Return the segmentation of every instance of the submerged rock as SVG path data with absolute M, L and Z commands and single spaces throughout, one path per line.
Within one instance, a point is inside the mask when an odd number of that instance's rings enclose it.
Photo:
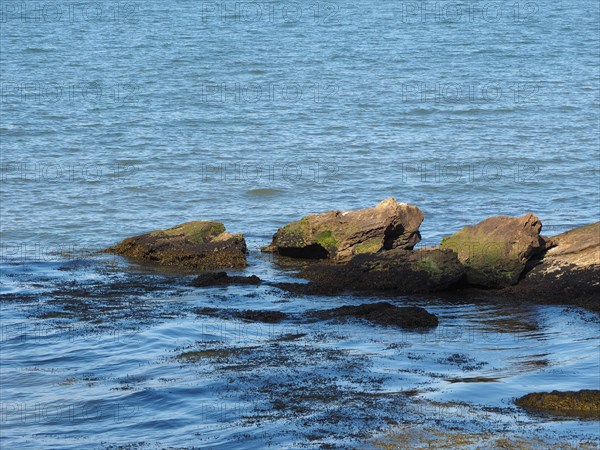
M 392 198 L 388 198 L 372 208 L 348 211 L 331 211 L 319 214 L 312 214 L 279 229 L 273 237 L 272 243 L 262 250 L 266 252 L 276 252 L 287 257 L 314 259 L 332 259 L 338 261 L 348 261 L 354 254 L 375 253 L 381 250 L 388 250 L 396 248 L 411 249 L 420 241 L 419 227 L 423 219 L 423 213 L 418 207 L 398 202 Z
M 439 291 L 450 288 L 464 277 L 465 270 L 458 260 L 455 252 L 449 250 L 429 249 L 414 251 L 396 249 L 375 254 L 357 255 L 346 264 L 319 264 L 306 267 L 300 274 L 301 277 L 308 279 L 312 282 L 307 291 L 317 292 L 366 291 L 394 291 L 398 293 L 411 293 Z
M 269 310 L 244 310 L 242 311 L 230 309 L 221 309 L 209 307 L 202 307 L 194 310 L 195 314 L 202 316 L 217 317 L 223 319 L 240 319 L 253 322 L 278 323 L 289 318 L 288 314 L 279 311 Z
M 600 222 L 577 228 L 547 239 L 546 243 L 547 251 L 539 257 L 530 261 L 527 272 L 516 286 L 512 286 L 507 292 L 520 297 L 541 298 L 555 302 L 575 303 L 592 310 L 600 311 L 600 254 Z
M 399 307 L 386 302 L 381 302 L 372 304 L 364 304 L 357 306 L 345 306 L 333 309 L 317 311 L 312 315 L 320 319 L 342 318 L 353 317 L 369 321 L 380 325 L 395 326 L 406 329 L 423 328 L 432 328 L 438 326 L 438 318 L 424 309 L 419 307 Z
M 517 283 L 529 259 L 543 250 L 544 242 L 540 235 L 542 225 L 540 221 L 535 215 L 529 213 L 519 218 L 504 216 L 491 217 L 473 226 L 468 226 L 443 240 L 440 248 L 452 250 L 458 254 L 458 258 L 466 269 L 466 281 L 471 285 L 489 288 L 497 288 L 512 285 Z
M 261 279 L 255 275 L 249 276 L 230 276 L 225 272 L 217 272 L 215 273 L 207 273 L 198 276 L 191 281 L 190 285 L 196 287 L 205 287 L 219 285 L 256 285 L 261 283 Z
M 600 419 L 600 390 L 581 390 L 579 391 L 564 392 L 554 391 L 547 393 L 531 393 L 519 398 L 515 402 L 517 405 L 529 410 L 536 412 L 541 412 L 564 416 L 585 417 Z
M 241 268 L 246 266 L 246 244 L 242 234 L 233 234 L 226 232 L 223 224 L 219 222 L 201 221 L 193 221 L 164 230 L 155 231 L 126 239 L 107 251 L 125 256 L 170 266 L 178 266 L 184 268 L 205 271 L 226 268 Z

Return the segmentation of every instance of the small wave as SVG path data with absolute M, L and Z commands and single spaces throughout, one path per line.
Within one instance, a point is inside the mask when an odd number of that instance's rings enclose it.
M 277 189 L 251 189 L 246 192 L 246 193 L 251 196 L 271 196 L 280 194 L 284 192 L 283 190 Z
M 31 48 L 27 48 L 23 51 L 26 53 L 45 53 L 54 51 L 53 49 L 47 48 L 29 47 Z

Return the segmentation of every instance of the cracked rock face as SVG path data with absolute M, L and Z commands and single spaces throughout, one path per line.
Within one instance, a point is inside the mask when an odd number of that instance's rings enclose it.
M 465 266 L 467 282 L 471 285 L 489 288 L 500 288 L 516 284 L 525 268 L 527 261 L 532 257 L 542 252 L 544 248 L 544 241 L 540 236 L 542 225 L 539 219 L 534 215 L 529 213 L 521 217 L 498 216 L 489 218 L 475 225 L 466 227 L 446 238 L 442 241 L 441 248 L 451 250 L 457 253 L 459 261 Z
M 319 214 L 312 214 L 279 229 L 273 237 L 272 243 L 262 250 L 266 252 L 274 252 L 287 257 L 314 259 L 328 259 L 338 262 L 346 262 L 355 255 L 399 248 L 404 249 L 412 249 L 420 240 L 419 226 L 423 220 L 423 213 L 418 207 L 398 202 L 392 198 L 388 198 L 372 208 L 346 211 L 335 210 Z
M 233 234 L 226 232 L 223 224 L 219 222 L 203 221 L 193 221 L 164 230 L 155 231 L 126 239 L 106 251 L 129 257 L 168 266 L 173 266 L 200 271 L 206 271 L 227 268 L 242 268 L 246 266 L 246 244 L 242 234 Z

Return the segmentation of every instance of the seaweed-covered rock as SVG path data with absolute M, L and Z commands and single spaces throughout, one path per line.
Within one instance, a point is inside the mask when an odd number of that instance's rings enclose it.
M 373 208 L 347 211 L 330 211 L 325 213 L 308 215 L 279 229 L 273 237 L 272 243 L 262 250 L 266 252 L 276 252 L 287 257 L 314 259 L 332 259 L 339 262 L 348 260 L 355 254 L 371 253 L 397 248 L 412 249 L 420 240 L 419 227 L 423 219 L 423 213 L 418 207 L 398 202 L 392 198 L 388 198 Z
M 242 234 L 233 234 L 226 232 L 223 224 L 219 222 L 203 221 L 192 221 L 164 230 L 155 231 L 126 239 L 107 251 L 117 254 L 169 266 L 178 266 L 183 268 L 204 271 L 226 268 L 241 268 L 246 266 L 246 244 Z
M 564 416 L 585 417 L 600 419 L 600 390 L 582 390 L 578 391 L 564 392 L 554 391 L 547 393 L 542 392 L 536 393 L 531 393 L 519 398 L 515 402 L 517 405 L 534 412 L 541 412 Z
M 301 277 L 308 279 L 312 282 L 306 289 L 310 292 L 373 291 L 393 291 L 397 293 L 414 293 L 438 291 L 450 288 L 461 280 L 465 272 L 464 268 L 453 251 L 436 249 L 425 249 L 414 251 L 396 249 L 375 254 L 369 254 L 357 255 L 345 264 L 319 264 L 308 266 L 300 273 Z
M 542 225 L 540 221 L 535 215 L 529 213 L 519 218 L 504 216 L 491 217 L 473 226 L 468 226 L 443 240 L 440 248 L 454 250 L 466 269 L 466 281 L 471 285 L 489 288 L 498 288 L 516 284 L 529 259 L 543 250 L 544 242 L 540 235 Z
M 371 304 L 364 304 L 357 306 L 345 306 L 333 309 L 312 312 L 312 315 L 320 319 L 343 318 L 349 318 L 351 317 L 365 320 L 377 324 L 391 326 L 395 326 L 406 329 L 423 328 L 432 328 L 438 326 L 438 318 L 424 309 L 419 307 L 399 307 L 387 302 L 380 302 Z

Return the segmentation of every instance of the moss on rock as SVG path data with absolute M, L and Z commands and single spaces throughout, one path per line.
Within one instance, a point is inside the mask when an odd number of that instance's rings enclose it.
M 400 203 L 390 198 L 381 202 L 373 208 L 347 211 L 331 211 L 319 214 L 312 214 L 279 229 L 273 237 L 272 244 L 262 249 L 266 252 L 277 252 L 281 255 L 300 258 L 321 259 L 327 258 L 340 262 L 348 261 L 355 254 L 374 253 L 384 249 L 388 250 L 394 248 L 412 249 L 416 243 L 420 241 L 419 227 L 423 219 L 423 213 L 415 206 Z
M 469 284 L 479 286 L 493 288 L 503 287 L 516 284 L 529 258 L 543 251 L 543 241 L 540 236 L 541 222 L 532 214 L 527 214 L 520 218 L 501 216 L 493 217 L 485 220 L 474 226 L 467 226 L 454 234 L 442 240 L 441 248 L 456 252 L 460 261 L 467 269 L 466 276 Z

